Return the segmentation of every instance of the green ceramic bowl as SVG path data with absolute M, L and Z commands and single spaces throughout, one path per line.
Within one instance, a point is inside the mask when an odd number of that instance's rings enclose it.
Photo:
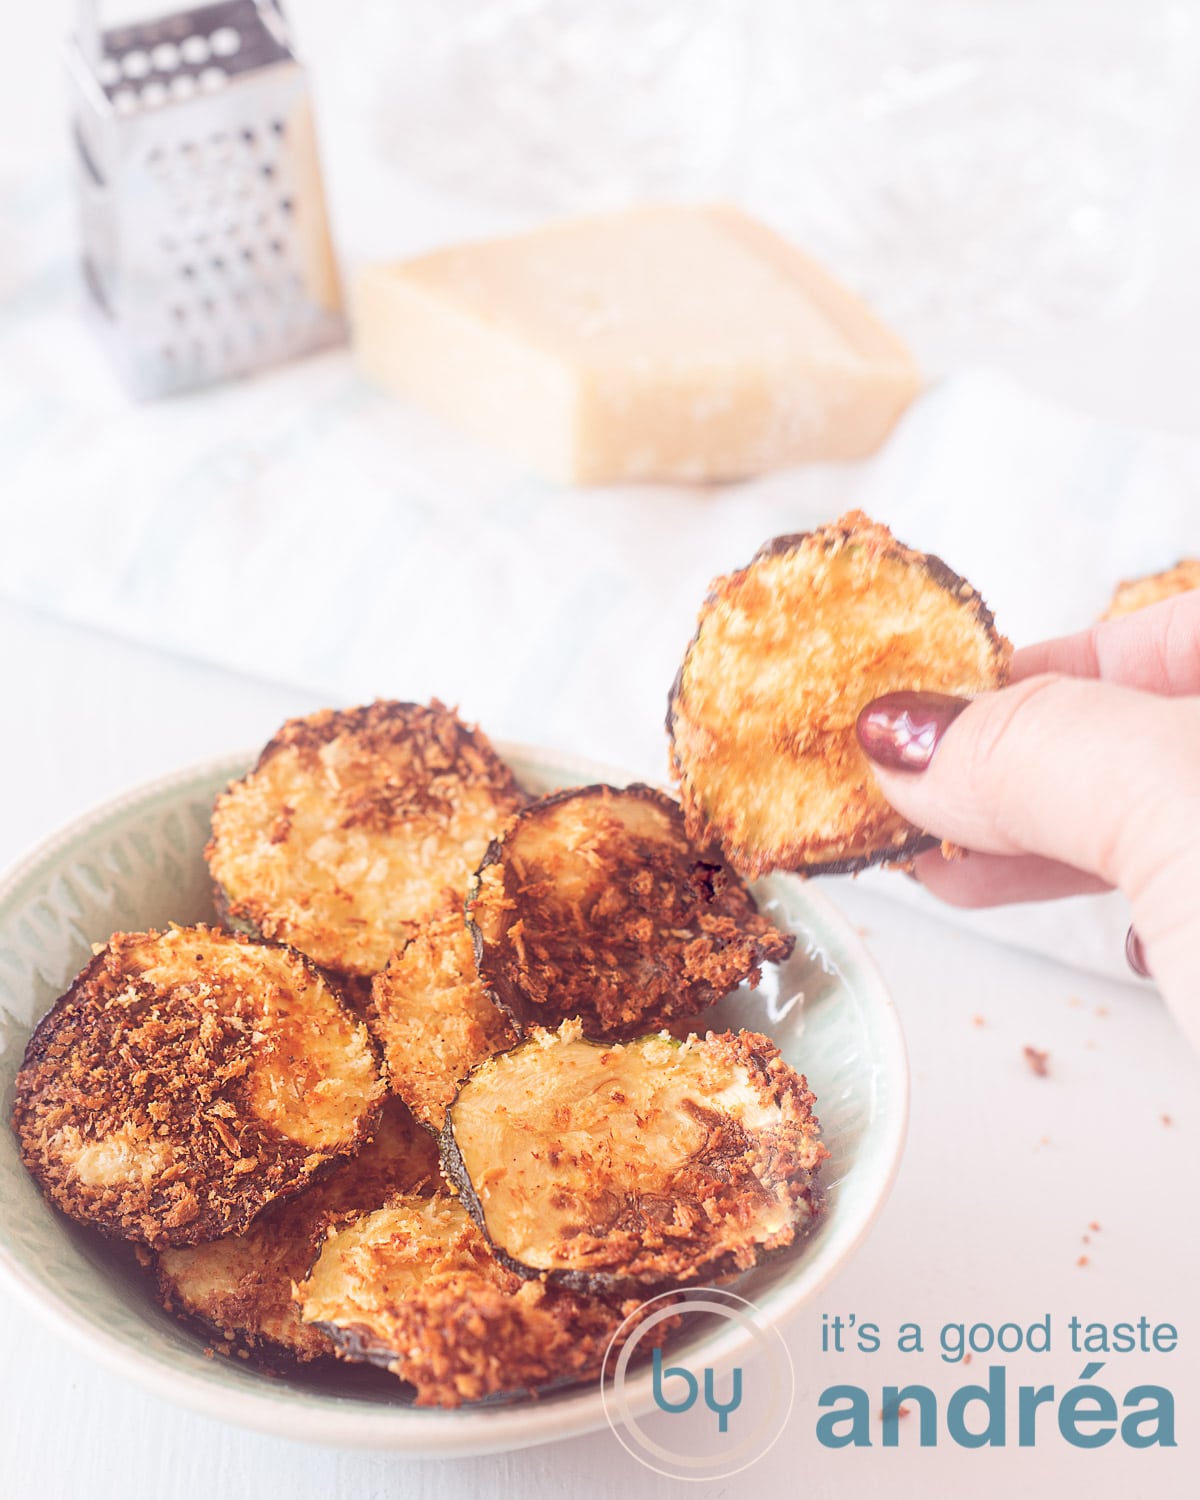
M 389 1384 L 270 1379 L 235 1361 L 205 1358 L 201 1344 L 160 1310 L 122 1247 L 114 1249 L 49 1208 L 21 1165 L 11 1130 L 0 1127 L 0 1275 L 50 1324 L 121 1375 L 211 1416 L 300 1440 L 434 1456 L 495 1452 L 555 1440 L 605 1425 L 599 1385 L 578 1386 L 534 1401 L 445 1411 L 414 1408 L 396 1399 Z M 766 1031 L 811 1083 L 831 1156 L 824 1173 L 828 1210 L 802 1245 L 742 1278 L 735 1289 L 773 1323 L 782 1322 L 821 1287 L 854 1250 L 881 1207 L 899 1163 L 907 1114 L 907 1070 L 900 1024 L 881 979 L 851 928 L 816 888 L 789 877 L 772 877 L 755 886 L 760 906 L 799 938 L 793 958 L 754 991 L 740 990 L 716 1007 L 720 1023 Z M 5 1121 L 11 1112 L 14 1080 L 28 1038 L 37 1021 L 111 932 L 214 919 L 203 853 L 214 795 L 252 760 L 240 754 L 179 772 L 121 797 L 79 820 L 38 849 L 0 883 L 0 1085 Z M 531 792 L 598 781 L 627 781 L 612 769 L 530 748 L 499 746 Z M 674 1351 L 720 1370 L 746 1352 L 752 1335 L 732 1323 Z M 635 1416 L 652 1408 L 649 1370 L 632 1375 L 624 1393 Z

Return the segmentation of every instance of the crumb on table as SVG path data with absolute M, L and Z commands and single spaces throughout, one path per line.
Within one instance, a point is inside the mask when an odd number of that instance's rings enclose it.
M 1049 1055 L 1048 1051 L 1038 1049 L 1030 1045 L 1026 1045 L 1023 1050 L 1024 1057 L 1032 1073 L 1038 1077 L 1046 1077 L 1049 1073 Z

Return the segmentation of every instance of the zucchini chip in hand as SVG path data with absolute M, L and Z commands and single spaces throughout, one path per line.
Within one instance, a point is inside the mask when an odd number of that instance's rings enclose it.
M 336 1165 L 326 1176 L 290 1199 L 266 1207 L 245 1232 L 200 1245 L 161 1251 L 157 1257 L 157 1281 L 164 1306 L 187 1323 L 195 1324 L 225 1352 L 245 1353 L 269 1368 L 285 1368 L 288 1360 L 308 1361 L 335 1353 L 331 1341 L 316 1327 L 302 1322 L 293 1295 L 293 1284 L 303 1278 L 313 1262 L 327 1224 L 334 1216 L 372 1211 L 398 1192 L 435 1191 L 440 1184 L 437 1151 L 430 1137 L 397 1097 L 387 1101 L 372 1140 L 354 1158 Z
M 477 1062 L 513 1045 L 517 1038 L 505 1014 L 492 1002 L 477 975 L 472 942 L 459 905 L 428 921 L 372 982 L 372 998 L 366 1013 L 366 1022 L 383 1049 L 391 1088 L 434 1133 L 440 1132 L 458 1084 Z
M 243 1230 L 266 1204 L 297 1191 L 332 1160 L 353 1153 L 370 1137 L 386 1094 L 373 1041 L 310 961 L 290 949 L 203 927 L 114 935 L 37 1026 L 17 1079 L 13 1121 L 24 1163 L 51 1202 L 72 1217 L 155 1248 L 194 1244 Z
M 638 1304 L 578 1296 L 517 1277 L 492 1257 L 482 1236 L 457 1200 L 443 1193 L 430 1198 L 397 1197 L 380 1210 L 329 1232 L 317 1261 L 295 1293 L 304 1321 L 320 1327 L 337 1345 L 344 1358 L 380 1364 L 417 1388 L 417 1405 L 451 1407 L 490 1397 L 514 1397 L 599 1375 L 609 1341 Z M 674 1322 L 664 1319 L 649 1341 L 660 1342 Z
M 763 960 L 780 961 L 789 956 L 795 941 L 757 913 L 751 894 L 714 851 L 699 849 L 689 841 L 679 805 L 659 791 L 637 784 L 621 789 L 601 785 L 563 791 L 529 804 L 490 847 L 468 894 L 467 917 L 474 932 L 479 975 L 495 999 L 522 1027 L 580 1017 L 589 1036 L 636 1036 L 677 1017 L 693 1015 L 745 981 L 759 982 Z
M 207 857 L 223 919 L 236 929 L 290 943 L 336 974 L 374 975 L 422 921 L 462 894 L 490 839 L 525 800 L 511 773 L 485 737 L 436 700 L 428 706 L 387 701 L 288 721 L 262 752 L 254 769 L 217 799 Z
M 581 1291 L 636 1293 L 744 1271 L 771 1252 L 788 1246 L 817 1210 L 816 1175 L 828 1152 L 820 1141 L 811 1092 L 768 1039 L 750 1032 L 714 1034 L 679 1042 L 663 1033 L 608 1046 L 584 1040 L 578 1022 L 566 1022 L 555 1032 L 538 1029 L 519 1047 L 476 1066 L 450 1108 L 442 1137 L 443 1170 L 503 1263 L 518 1273 Z
M 732 866 L 749 879 L 777 868 L 806 873 L 847 873 L 881 861 L 902 861 L 935 842 L 900 817 L 884 799 L 854 734 L 857 715 L 869 701 L 892 691 L 919 690 L 966 696 L 1003 686 L 1012 651 L 977 592 L 937 558 L 909 549 L 860 512 L 812 532 L 780 537 L 764 546 L 748 567 L 715 581 L 670 695 L 667 723 L 673 769 L 692 838 L 717 842 Z

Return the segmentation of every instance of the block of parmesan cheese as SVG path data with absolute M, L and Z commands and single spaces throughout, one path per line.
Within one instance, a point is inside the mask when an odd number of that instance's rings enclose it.
M 358 277 L 354 313 L 356 345 L 364 370 L 397 394 L 422 402 L 478 436 L 503 446 L 552 478 L 586 484 L 646 480 L 707 481 L 741 477 L 806 460 L 861 458 L 877 448 L 920 386 L 915 363 L 901 340 L 829 273 L 771 230 L 731 207 L 663 205 L 560 223 L 523 235 L 448 248 L 407 262 L 370 266 Z

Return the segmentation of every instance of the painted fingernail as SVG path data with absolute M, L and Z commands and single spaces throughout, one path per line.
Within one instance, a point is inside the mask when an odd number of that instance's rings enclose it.
M 1143 943 L 1134 926 L 1130 925 L 1126 936 L 1125 949 L 1127 961 L 1132 971 L 1140 977 L 1149 978 L 1153 977 L 1147 960 Z
M 946 729 L 967 706 L 969 699 L 928 692 L 896 692 L 876 698 L 861 711 L 856 722 L 856 732 L 860 746 L 870 759 L 888 769 L 918 772 L 927 768 Z

